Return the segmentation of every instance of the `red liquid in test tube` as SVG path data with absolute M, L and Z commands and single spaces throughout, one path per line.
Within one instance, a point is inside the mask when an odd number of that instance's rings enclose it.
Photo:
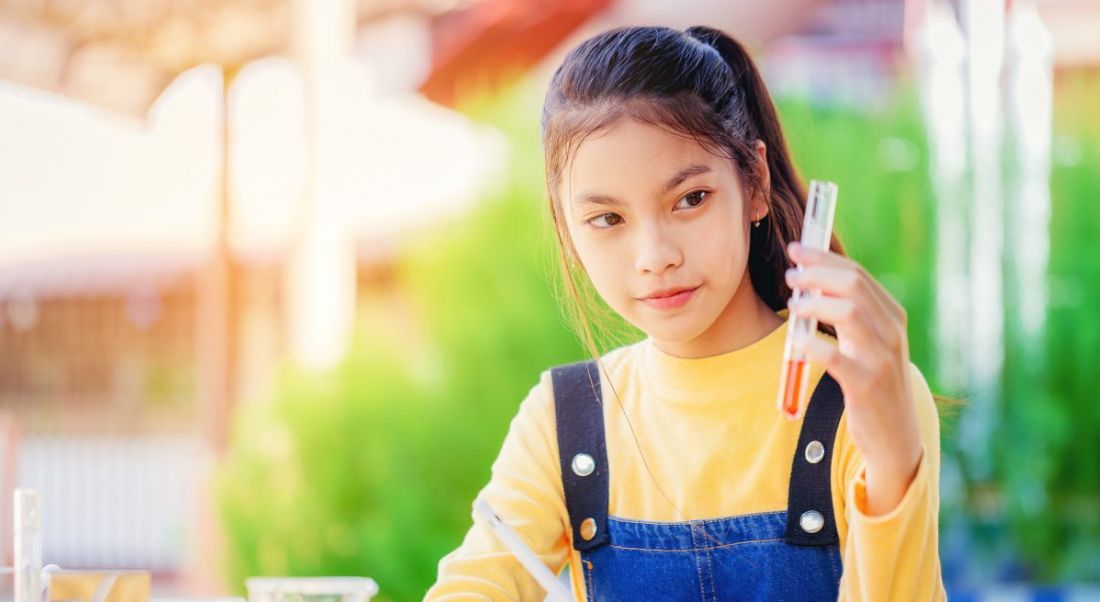
M 784 371 L 786 376 L 784 384 L 783 411 L 789 416 L 797 416 L 800 402 L 801 391 L 804 387 L 803 382 L 807 372 L 807 362 L 804 360 L 796 360 L 791 359 L 785 361 Z

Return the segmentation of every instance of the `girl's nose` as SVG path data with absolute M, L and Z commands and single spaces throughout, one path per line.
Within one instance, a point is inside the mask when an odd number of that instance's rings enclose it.
M 683 259 L 681 248 L 677 241 L 660 227 L 651 227 L 643 230 L 639 237 L 636 254 L 635 266 L 637 271 L 641 273 L 648 272 L 659 274 L 670 268 L 680 265 Z

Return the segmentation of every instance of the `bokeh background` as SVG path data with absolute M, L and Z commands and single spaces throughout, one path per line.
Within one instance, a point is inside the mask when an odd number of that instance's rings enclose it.
M 1100 600 L 1100 251 L 1100 2 L 1093 0 L 682 0 L 0 0 L 0 515 L 11 516 L 11 489 L 21 485 L 42 491 L 44 560 L 69 568 L 150 568 L 156 596 L 242 595 L 248 575 L 362 575 L 378 581 L 381 600 L 419 600 L 470 524 L 470 508 L 522 397 L 547 367 L 584 357 L 560 307 L 553 241 L 546 208 L 537 118 L 547 81 L 569 47 L 600 30 L 621 24 L 712 25 L 741 38 L 758 59 L 802 175 L 839 183 L 837 230 L 847 247 L 909 310 L 911 355 L 936 392 L 965 401 L 943 415 L 941 555 L 952 600 Z M 11 565 L 11 521 L 0 520 L 0 565 Z M 604 351 L 632 340 L 621 330 L 599 341 Z

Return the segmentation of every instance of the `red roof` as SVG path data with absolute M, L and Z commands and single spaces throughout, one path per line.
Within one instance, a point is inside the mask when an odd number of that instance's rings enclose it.
M 555 2 L 532 0 L 485 0 L 435 18 L 432 24 L 433 36 L 432 65 L 430 74 L 420 87 L 420 91 L 435 102 L 452 105 L 461 98 L 465 90 L 497 86 L 533 66 L 590 18 L 609 6 L 611 0 L 562 0 Z

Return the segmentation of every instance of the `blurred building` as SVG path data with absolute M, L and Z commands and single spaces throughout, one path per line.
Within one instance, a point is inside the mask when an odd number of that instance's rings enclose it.
M 207 556 L 212 518 L 209 473 L 224 442 L 233 405 L 262 399 L 280 363 L 290 356 L 289 293 L 301 294 L 303 281 L 290 278 L 304 222 L 320 219 L 320 233 L 346 231 L 352 270 L 334 278 L 353 300 L 392 289 L 392 255 L 407 233 L 459 216 L 503 179 L 509 152 L 500 135 L 439 104 L 511 79 L 605 3 L 575 2 L 535 9 L 535 3 L 217 2 L 182 8 L 171 2 L 109 3 L 91 0 L 54 6 L 0 1 L 0 78 L 16 84 L 0 86 L 0 120 L 13 143 L 0 146 L 0 290 L 0 486 L 30 485 L 44 492 L 44 560 L 69 567 L 146 567 L 169 589 L 218 590 L 217 565 Z M 329 43 L 333 27 L 350 33 L 347 47 Z M 0 497 L 0 513 L 10 514 L 9 496 Z M 10 543 L 9 522 L 1 522 L 0 535 Z M 504 44 L 523 52 L 497 53 Z

